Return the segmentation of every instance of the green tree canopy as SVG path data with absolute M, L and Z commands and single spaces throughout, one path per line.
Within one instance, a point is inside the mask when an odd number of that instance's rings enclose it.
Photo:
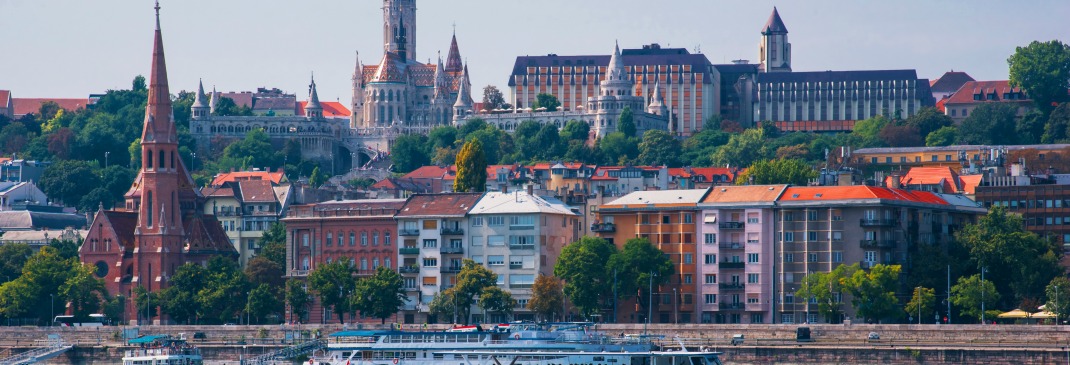
M 73 265 L 70 276 L 59 288 L 59 294 L 69 302 L 72 314 L 77 319 L 87 319 L 91 313 L 100 313 L 102 307 L 108 296 L 103 280 L 94 276 L 94 271 L 91 265 L 86 264 L 82 264 L 72 261 Z
M 561 281 L 554 277 L 540 274 L 536 279 L 532 287 L 532 292 L 531 299 L 528 301 L 527 308 L 541 317 L 545 321 L 552 321 L 555 313 L 561 315 L 564 303 L 564 295 Z
M 647 307 L 649 303 L 641 299 L 650 295 L 651 284 L 656 287 L 669 282 L 674 271 L 673 263 L 664 252 L 655 246 L 647 238 L 633 238 L 626 241 L 622 249 L 613 253 L 606 264 L 606 275 L 612 280 L 615 272 L 617 287 L 616 294 L 622 298 L 629 297 L 634 293 L 643 292 L 644 296 L 637 298 L 637 302 L 643 307 Z
M 419 134 L 406 134 L 397 137 L 390 147 L 390 157 L 396 172 L 407 173 L 430 163 L 429 152 L 427 149 L 427 137 Z
M 1059 318 L 1070 318 L 1070 279 L 1061 276 L 1053 279 L 1047 286 L 1045 290 L 1046 297 L 1045 310 L 1057 314 Z
M 715 166 L 736 166 L 741 167 L 750 166 L 753 162 L 761 159 L 770 157 L 771 152 L 767 149 L 763 130 L 759 128 L 745 130 L 743 133 L 731 135 L 727 143 L 718 148 L 711 159 Z
M 269 317 L 279 317 L 283 309 L 283 301 L 279 295 L 279 288 L 266 284 L 254 285 L 250 292 L 245 310 L 250 314 L 252 322 L 257 323 L 265 323 L 265 319 Z
M 681 143 L 667 132 L 662 130 L 650 130 L 644 133 L 642 140 L 638 146 L 640 152 L 638 158 L 640 164 L 655 166 L 660 166 L 677 167 L 681 166 Z
M 266 284 L 270 287 L 275 288 L 282 288 L 285 284 L 285 274 L 284 267 L 273 261 L 263 256 L 255 256 L 247 262 L 243 271 L 246 278 L 253 288 L 257 287 L 262 284 Z
M 197 294 L 197 299 L 200 306 L 202 318 L 213 323 L 224 323 L 238 318 L 247 306 L 247 297 L 249 293 L 249 285 L 244 275 L 235 261 L 221 256 L 215 256 L 210 259 L 205 270 L 207 277 L 205 285 Z
M 352 294 L 355 286 L 355 281 L 353 276 L 355 269 L 348 260 L 338 260 L 333 262 L 319 265 L 308 276 L 308 288 L 319 297 L 321 305 L 325 307 L 330 307 L 337 316 L 340 323 L 345 324 L 343 314 L 351 310 L 349 298 Z
M 507 105 L 501 91 L 496 87 L 492 85 L 487 85 L 483 90 L 483 108 L 489 111 L 501 108 Z
M 275 222 L 270 225 L 268 230 L 264 231 L 261 238 L 261 249 L 259 255 L 275 263 L 280 267 L 285 267 L 286 247 L 285 248 L 286 235 L 285 226 L 280 222 Z
M 544 108 L 550 112 L 556 111 L 561 104 L 557 97 L 551 94 L 541 93 L 536 96 L 536 100 L 533 109 Z
M 800 186 L 805 186 L 812 180 L 817 178 L 817 171 L 807 163 L 800 159 L 779 159 L 775 160 L 760 160 L 752 164 L 751 167 L 737 177 L 736 183 L 740 185 L 749 184 L 763 185 L 764 184 L 790 184 Z
M 1001 297 L 996 287 L 991 281 L 987 280 L 982 281 L 979 274 L 966 277 L 960 277 L 957 282 L 951 289 L 951 303 L 960 309 L 960 315 L 963 317 L 981 321 L 982 305 L 982 301 L 984 303 L 986 319 L 994 319 L 1001 312 L 995 308 Z
M 1017 47 L 1014 54 L 1008 58 L 1010 82 L 1012 86 L 1017 86 L 1024 89 L 1042 112 L 1047 113 L 1053 109 L 1053 104 L 1069 101 L 1067 90 L 1070 86 L 1070 47 L 1058 40 L 1052 40 L 1047 42 L 1034 41 L 1025 47 Z
M 311 295 L 304 289 L 304 284 L 301 280 L 294 278 L 286 280 L 285 291 L 285 300 L 290 309 L 291 316 L 290 320 L 294 322 L 303 322 L 307 321 L 309 308 L 308 307 L 312 300 Z
M 33 251 L 30 246 L 24 243 L 7 243 L 0 246 L 0 284 L 14 280 L 21 275 L 22 269 L 26 262 L 33 253 Z
M 457 276 L 457 283 L 455 287 L 455 302 L 458 306 L 458 311 L 466 324 L 468 320 L 470 308 L 476 301 L 481 293 L 487 289 L 492 287 L 496 287 L 497 279 L 497 275 L 485 267 L 469 259 L 464 259 L 462 265 L 461 269 Z
M 924 319 L 929 317 L 927 315 L 934 313 L 935 299 L 935 290 L 931 288 L 919 287 L 915 288 L 911 299 L 904 308 L 905 312 L 910 316 L 916 320 L 918 324 L 921 324 Z
M 920 136 L 924 139 L 931 133 L 942 128 L 951 126 L 954 124 L 951 118 L 933 107 L 926 107 L 918 110 L 917 113 L 907 118 L 905 122 L 906 125 L 916 128 Z
M 156 304 L 177 323 L 184 324 L 190 324 L 204 314 L 201 303 L 198 299 L 200 293 L 207 285 L 209 275 L 204 267 L 195 263 L 187 263 L 177 268 L 174 275 L 170 279 L 171 286 L 160 292 L 160 299 Z
M 95 187 L 100 186 L 100 179 L 98 174 L 94 173 L 92 167 L 88 162 L 76 160 L 63 160 L 54 163 L 45 168 L 40 180 L 39 185 L 45 194 L 51 199 L 60 201 L 69 206 L 78 206 L 84 196 L 88 195 Z M 96 210 L 95 203 L 92 210 Z
M 608 164 L 618 164 L 623 165 L 628 164 L 635 160 L 639 154 L 638 145 L 638 140 L 633 137 L 629 137 L 623 133 L 618 131 L 609 133 L 603 138 L 599 140 L 598 145 L 599 151 L 606 159 Z
M 1000 103 L 986 103 L 974 108 L 958 128 L 958 143 L 963 144 L 1016 144 L 1018 140 L 1016 133 L 1016 118 L 1017 110 L 1016 106 Z
M 457 156 L 457 171 L 453 188 L 455 192 L 481 192 L 485 191 L 486 185 L 487 173 L 486 169 L 488 165 L 481 142 L 477 138 L 464 144 Z
M 637 130 L 636 125 L 634 121 L 634 114 L 632 110 L 626 106 L 621 112 L 618 118 L 618 126 L 617 130 L 623 134 L 628 137 L 637 137 Z
M 954 144 L 958 137 L 957 135 L 958 131 L 956 127 L 950 126 L 943 127 L 932 132 L 926 137 L 925 145 L 929 147 L 948 146 Z
M 397 313 L 406 300 L 404 289 L 404 279 L 395 271 L 385 266 L 379 266 L 372 276 L 359 280 L 356 284 L 351 300 L 353 308 L 360 311 L 365 316 L 381 319 L 381 323 L 385 323 L 386 320 Z
M 574 120 L 570 120 L 561 130 L 560 134 L 562 138 L 568 140 L 587 141 L 590 133 L 590 126 L 585 122 Z
M 516 304 L 516 300 L 512 297 L 511 293 L 496 286 L 485 288 L 479 297 L 478 302 L 479 307 L 485 312 L 492 314 L 496 314 L 507 317 L 511 315 Z
M 831 323 L 837 323 L 842 317 L 842 297 L 835 294 L 846 292 L 847 278 L 852 277 L 859 269 L 858 265 L 845 265 L 841 264 L 832 271 L 827 273 L 817 272 L 806 275 L 799 290 L 795 293 L 796 297 L 807 301 L 812 298 L 817 304 L 817 309 L 820 315 L 827 321 Z
M 882 129 L 891 122 L 881 114 L 867 119 L 856 122 L 853 130 L 851 134 L 851 138 L 853 143 L 852 147 L 879 147 L 883 146 L 883 142 L 880 138 L 879 134 Z
M 617 250 L 615 246 L 598 237 L 585 236 L 578 241 L 564 247 L 554 268 L 554 275 L 565 281 L 564 292 L 575 307 L 586 317 L 596 313 L 599 307 L 601 298 L 611 291 L 612 277 L 607 271 L 606 265 Z
M 867 270 L 854 270 L 850 277 L 846 277 L 844 287 L 852 298 L 851 302 L 856 311 L 857 315 L 867 320 L 878 320 L 897 317 L 902 313 L 899 309 L 899 302 L 895 294 L 901 270 L 900 265 L 888 265 L 878 264 Z

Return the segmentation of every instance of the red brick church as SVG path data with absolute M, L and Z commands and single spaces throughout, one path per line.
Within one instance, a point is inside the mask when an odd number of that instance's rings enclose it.
M 141 142 L 141 169 L 131 188 L 125 195 L 125 206 L 109 210 L 99 209 L 80 249 L 81 261 L 95 266 L 97 276 L 103 279 L 109 295 L 122 295 L 126 299 L 126 319 L 132 324 L 145 314 L 138 312 L 132 298 L 135 287 L 142 286 L 152 293 L 168 287 L 168 279 L 178 267 L 186 263 L 206 264 L 211 257 L 219 255 L 237 259 L 238 255 L 215 217 L 202 215 L 203 198 L 195 188 L 193 180 L 178 153 L 178 140 L 168 85 L 159 17 L 159 5 L 156 9 L 156 25 L 147 105 Z

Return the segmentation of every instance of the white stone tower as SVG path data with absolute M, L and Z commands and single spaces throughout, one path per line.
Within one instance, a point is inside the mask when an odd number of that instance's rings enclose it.
M 194 103 L 191 105 L 192 118 L 196 119 L 200 119 L 208 117 L 210 112 L 210 108 L 207 101 L 207 97 L 205 94 L 202 81 L 199 81 L 198 90 L 196 94 Z
M 364 127 L 364 115 L 363 110 L 365 98 L 363 80 L 363 67 L 360 61 L 359 52 L 357 52 L 356 55 L 355 69 L 352 78 L 353 85 L 351 107 L 351 128 L 360 128 Z
M 416 11 L 415 0 L 384 0 L 384 4 L 383 8 L 384 14 L 384 53 L 393 53 L 404 54 L 403 60 L 406 62 L 416 62 Z
M 463 71 L 462 78 L 459 82 L 457 99 L 453 106 L 453 125 L 460 125 L 470 113 L 474 106 L 474 102 L 471 96 L 470 89 L 471 88 L 467 65 L 465 65 Z
M 322 106 L 319 100 L 313 75 L 311 81 L 308 101 L 305 107 L 305 117 L 311 119 L 319 119 L 323 118 L 323 111 Z
M 759 59 L 760 63 L 760 70 L 766 72 L 791 72 L 791 46 L 788 40 L 788 32 L 775 6 L 773 11 L 762 30 L 762 34 Z

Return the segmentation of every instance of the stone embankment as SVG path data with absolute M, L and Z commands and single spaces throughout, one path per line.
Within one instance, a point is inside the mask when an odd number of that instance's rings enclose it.
M 646 327 L 648 333 L 664 336 L 662 343 L 666 348 L 678 348 L 680 343 L 693 350 L 702 347 L 725 352 L 726 364 L 845 364 L 868 363 L 908 364 L 1008 364 L 1021 365 L 1069 363 L 1070 326 L 1002 325 L 809 325 L 814 342 L 796 342 L 796 329 L 802 325 L 655 324 Z M 356 326 L 326 325 L 268 326 L 143 326 L 137 329 L 142 334 L 182 334 L 191 339 L 194 333 L 203 333 L 205 339 L 190 340 L 201 348 L 208 362 L 230 362 L 283 348 L 306 338 L 321 336 Z M 52 361 L 53 364 L 117 364 L 125 348 L 121 332 L 137 327 L 59 328 L 6 327 L 0 330 L 0 357 L 29 350 L 52 333 L 60 334 L 65 342 L 76 345 L 75 349 Z M 643 334 L 644 326 L 640 324 L 599 324 L 597 330 L 613 335 Z M 730 346 L 729 341 L 734 334 L 743 334 L 746 342 L 739 346 Z M 376 324 L 359 326 L 364 329 L 386 329 L 391 327 Z M 421 330 L 423 325 L 404 325 L 404 330 Z M 446 330 L 446 325 L 431 325 L 426 330 Z M 880 340 L 868 340 L 871 331 L 879 334 Z

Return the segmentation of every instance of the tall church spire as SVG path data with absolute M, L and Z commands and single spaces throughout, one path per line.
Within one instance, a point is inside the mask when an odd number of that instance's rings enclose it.
M 762 29 L 761 34 L 760 52 L 759 56 L 760 70 L 766 72 L 791 71 L 791 46 L 788 40 L 788 31 L 781 18 L 777 9 L 774 7 L 773 11 Z
M 308 118 L 322 118 L 323 114 L 322 107 L 318 97 L 316 86 L 313 75 L 311 79 L 311 83 L 309 86 L 309 97 L 307 103 L 305 107 L 305 116 Z
M 157 0 L 155 8 L 156 12 L 156 23 L 150 79 L 142 139 L 142 141 L 163 142 L 177 142 L 177 134 L 172 119 L 172 105 L 169 92 L 162 37 L 159 16 L 160 7 Z
M 458 72 L 462 71 L 463 63 L 460 55 L 459 48 L 457 42 L 456 33 L 454 33 L 451 42 L 450 48 L 449 50 L 445 67 L 445 71 L 450 72 Z
M 191 109 L 193 118 L 202 118 L 207 116 L 209 111 L 209 107 L 203 86 L 203 81 L 199 80 L 198 89 L 195 98 L 194 102 L 191 106 Z

